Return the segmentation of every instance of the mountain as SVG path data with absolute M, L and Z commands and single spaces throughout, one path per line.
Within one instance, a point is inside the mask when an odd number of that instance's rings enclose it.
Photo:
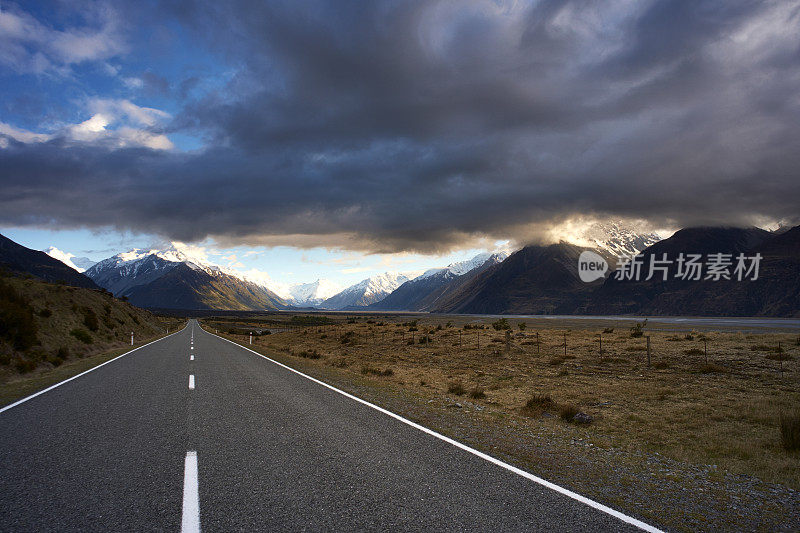
M 427 271 L 415 279 L 405 282 L 382 300 L 370 305 L 369 309 L 388 310 L 427 311 L 438 303 L 482 271 L 505 260 L 508 256 L 507 252 L 480 254 L 469 260 L 450 264 L 446 267 L 433 269 Z
M 134 305 L 149 308 L 194 310 L 199 309 L 226 310 L 274 310 L 285 306 L 285 302 L 279 297 L 265 288 L 218 270 L 207 270 L 188 263 L 179 263 L 161 276 L 145 284 L 133 286 L 125 294 Z
M 177 249 L 143 251 L 137 250 L 123 253 L 99 262 L 85 272 L 99 285 L 119 296 L 127 296 L 134 305 L 152 308 L 248 310 L 276 309 L 285 306 L 284 300 L 268 289 L 209 263 L 201 258 L 191 256 Z
M 582 238 L 574 244 L 585 244 L 589 248 L 603 251 L 615 257 L 629 257 L 638 253 L 661 240 L 660 236 L 655 233 L 641 233 L 631 226 L 618 222 L 608 222 L 591 224 L 583 233 Z M 587 242 L 581 243 L 580 240 Z
M 409 279 L 405 274 L 386 272 L 385 273 L 373 276 L 347 288 L 322 302 L 319 307 L 325 309 L 339 310 L 356 307 L 364 307 L 374 303 L 380 301 Z
M 611 275 L 596 292 L 589 303 L 577 312 L 593 314 L 619 314 L 630 313 L 651 315 L 736 316 L 800 316 L 800 225 L 787 231 L 776 234 L 756 228 L 690 228 L 678 231 L 673 236 L 650 247 L 641 256 L 643 265 L 648 265 L 651 257 L 674 260 L 681 254 L 702 254 L 704 262 L 708 254 L 732 254 L 735 267 L 735 257 L 742 252 L 747 258 L 761 253 L 758 279 L 712 279 L 690 280 L 676 279 L 677 265 L 669 265 L 667 280 L 657 275 L 650 280 L 619 280 Z
M 445 313 L 508 314 L 561 314 L 568 313 L 588 297 L 591 290 L 600 283 L 587 284 L 580 281 L 577 270 L 579 254 L 585 249 L 563 241 L 557 244 L 527 246 L 511 255 L 502 262 L 491 266 L 481 272 L 433 305 L 431 311 Z M 598 250 L 606 255 L 608 260 L 613 260 L 609 254 Z
M 77 271 L 82 273 L 96 263 L 88 258 L 84 257 L 76 257 L 53 246 L 51 246 L 43 251 L 51 257 L 58 260 Z
M 290 286 L 288 291 L 289 293 L 288 302 L 298 307 L 316 307 L 322 304 L 322 302 L 342 291 L 342 287 L 328 280 L 322 279 L 318 279 L 312 283 L 298 284 Z
M 90 259 L 86 257 L 76 257 L 74 256 L 70 258 L 72 263 L 76 266 L 76 270 L 80 272 L 84 272 L 96 264 L 97 262 Z
M 62 282 L 72 286 L 95 289 L 100 289 L 92 280 L 44 252 L 33 250 L 18 244 L 0 234 L 0 267 L 12 273 L 19 274 L 29 274 L 48 282 Z

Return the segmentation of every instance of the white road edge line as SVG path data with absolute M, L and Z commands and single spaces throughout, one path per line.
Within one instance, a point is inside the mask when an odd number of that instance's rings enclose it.
M 190 361 L 193 361 L 194 359 L 194 355 L 190 355 Z
M 198 464 L 196 451 L 187 451 L 185 461 L 181 531 L 183 533 L 200 533 L 199 499 Z
M 664 533 L 663 531 L 637 519 L 546 480 L 452 439 L 385 409 L 310 376 L 232 341 L 206 331 L 201 327 L 202 331 L 235 345 L 294 373 L 395 419 L 418 430 L 428 434 L 509 471 L 593 508 L 650 533 Z
M 0 413 L 1 413 L 45 393 L 104 366 L 123 357 L 143 348 L 177 334 L 181 332 L 188 327 L 188 323 L 184 328 L 173 333 L 124 353 L 116 357 L 69 378 L 19 400 L 4 407 L 0 408 Z
M 195 388 L 195 378 L 193 374 L 191 375 L 189 375 L 189 384 L 188 386 L 189 390 L 194 390 Z

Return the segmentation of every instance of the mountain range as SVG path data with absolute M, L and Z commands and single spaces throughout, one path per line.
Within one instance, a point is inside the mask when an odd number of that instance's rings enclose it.
M 368 278 L 343 290 L 324 279 L 279 290 L 175 249 L 124 252 L 89 267 L 85 276 L 46 253 L 30 250 L 0 235 L 0 264 L 5 270 L 84 287 L 102 287 L 142 307 L 188 309 L 263 310 L 310 308 L 337 310 L 413 311 L 440 313 L 504 314 L 604 314 L 734 316 L 800 316 L 800 226 L 772 232 L 756 228 L 702 227 L 681 229 L 663 241 L 653 234 L 638 234 L 614 225 L 599 229 L 596 237 L 584 236 L 580 245 L 564 241 L 555 244 L 526 246 L 510 255 L 503 253 L 487 254 L 415 275 L 388 272 Z M 671 263 L 664 278 L 619 279 L 612 273 L 619 255 L 636 255 L 645 266 L 653 259 L 670 257 L 673 261 L 682 254 L 728 254 L 729 259 L 742 254 L 761 257 L 758 279 L 679 279 L 676 263 Z M 590 284 L 579 280 L 578 256 L 589 248 L 608 262 L 612 272 Z M 57 248 L 48 252 L 57 255 Z
M 480 254 L 470 260 L 451 264 L 443 268 L 432 269 L 413 279 L 406 281 L 381 300 L 369 305 L 369 309 L 378 310 L 428 311 L 436 307 L 441 299 L 445 298 L 479 273 L 493 265 L 500 263 L 508 257 L 508 252 Z
M 117 296 L 125 296 L 135 305 L 143 307 L 170 309 L 273 310 L 285 307 L 287 302 L 267 288 L 242 278 L 219 267 L 175 249 L 142 251 L 138 250 L 118 254 L 95 264 L 85 272 L 91 279 Z
M 363 308 L 382 300 L 404 283 L 410 280 L 406 274 L 391 272 L 386 272 L 381 274 L 367 278 L 358 283 L 347 288 L 322 302 L 319 307 L 323 309 L 342 310 L 348 310 L 356 308 Z

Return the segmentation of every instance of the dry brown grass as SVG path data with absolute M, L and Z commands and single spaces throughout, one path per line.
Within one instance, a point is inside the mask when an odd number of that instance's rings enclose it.
M 628 326 L 581 328 L 581 323 L 530 320 L 525 331 L 513 331 L 510 351 L 506 353 L 504 332 L 487 329 L 463 329 L 466 318 L 421 318 L 415 334 L 402 324 L 408 317 L 382 318 L 383 324 L 363 320 L 273 334 L 253 339 L 260 347 L 272 350 L 317 351 L 322 358 L 308 363 L 332 366 L 357 374 L 364 367 L 393 370 L 392 376 L 365 374 L 371 379 L 380 379 L 434 397 L 449 393 L 461 395 L 477 389 L 490 392 L 487 398 L 473 398 L 505 416 L 520 416 L 546 424 L 564 424 L 558 419 L 538 416 L 543 412 L 557 413 L 558 406 L 571 405 L 595 419 L 586 430 L 607 446 L 655 451 L 678 460 L 702 464 L 716 464 L 733 472 L 753 474 L 763 479 L 800 487 L 800 462 L 796 453 L 784 449 L 780 417 L 800 403 L 800 350 L 796 334 L 770 333 L 644 331 L 650 338 L 652 367 L 648 367 L 645 339 L 631 337 Z M 780 343 L 783 362 L 766 358 L 762 346 L 776 347 Z M 554 405 L 531 404 L 531 390 Z M 597 334 L 603 332 L 603 353 L 598 350 Z M 457 327 L 435 328 L 452 320 Z M 429 343 L 419 344 L 420 335 L 431 337 Z M 567 335 L 567 358 L 564 354 L 564 331 Z M 480 320 L 469 319 L 470 324 L 480 325 Z

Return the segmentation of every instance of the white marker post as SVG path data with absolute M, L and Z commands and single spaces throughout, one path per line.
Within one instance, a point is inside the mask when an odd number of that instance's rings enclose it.
M 131 346 L 135 345 L 134 344 L 134 333 L 132 330 L 131 335 Z
M 252 345 L 252 337 L 253 333 L 251 332 L 250 331 L 249 344 Z

